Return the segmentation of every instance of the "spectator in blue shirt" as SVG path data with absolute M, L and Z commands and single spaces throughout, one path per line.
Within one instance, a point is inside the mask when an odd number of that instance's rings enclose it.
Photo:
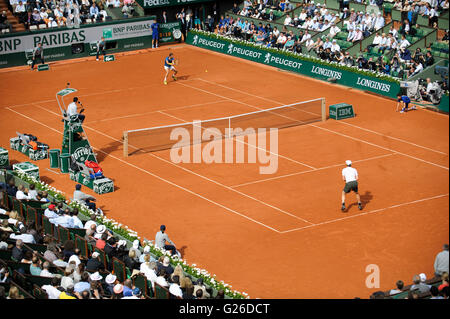
M 90 8 L 90 18 L 96 18 L 98 16 L 99 12 L 99 11 L 98 7 L 97 7 L 95 2 L 93 2 L 92 6 Z
M 81 294 L 82 292 L 86 290 L 89 291 L 90 289 L 89 277 L 89 273 L 88 272 L 84 272 L 81 276 L 81 278 L 80 282 L 79 282 L 74 285 L 74 289 L 75 293 Z

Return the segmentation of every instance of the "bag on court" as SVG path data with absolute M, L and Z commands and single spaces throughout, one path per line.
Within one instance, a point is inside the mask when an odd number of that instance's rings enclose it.
M 37 142 L 36 142 L 32 140 L 27 144 L 30 145 L 33 150 L 37 150 L 38 149 L 38 145 Z
M 80 171 L 80 167 L 79 166 L 75 160 L 74 161 L 71 155 L 70 159 L 70 163 L 69 165 L 71 170 L 75 173 L 79 172 Z
M 94 174 L 90 174 L 90 178 L 92 179 L 99 178 L 103 177 L 103 171 L 101 167 L 95 162 L 87 160 L 86 160 L 84 164 L 88 167 L 94 170 Z
M 35 141 L 35 143 L 38 139 L 37 137 L 31 134 L 25 134 L 27 133 L 23 134 L 24 135 L 29 137 L 30 139 L 30 141 Z

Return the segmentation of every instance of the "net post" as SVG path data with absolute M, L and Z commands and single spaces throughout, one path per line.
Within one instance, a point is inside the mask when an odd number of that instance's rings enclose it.
M 123 133 L 123 153 L 124 157 L 128 157 L 128 133 L 129 132 L 125 131 Z
M 325 98 L 322 98 L 321 101 L 321 108 L 322 122 L 326 121 L 326 107 Z

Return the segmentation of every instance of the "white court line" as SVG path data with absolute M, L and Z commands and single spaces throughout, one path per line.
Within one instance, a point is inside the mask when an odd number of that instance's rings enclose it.
M 246 197 L 259 203 L 270 208 L 278 211 L 284 214 L 307 223 L 312 225 L 312 223 L 300 217 L 269 204 L 251 196 L 211 179 L 207 177 L 185 168 L 172 162 L 151 153 L 147 154 L 148 155 L 170 164 L 183 170 L 215 184 L 222 187 L 232 191 L 242 196 Z M 117 142 L 123 142 L 115 138 L 95 129 L 85 125 L 83 127 L 91 130 L 99 134 L 109 138 Z M 35 103 L 34 105 L 55 115 L 59 116 L 57 113 L 50 111 L 39 105 Z M 164 114 L 168 116 L 172 115 Z M 175 118 L 177 117 L 171 116 Z
M 145 154 L 151 156 L 165 162 L 170 164 L 183 170 L 215 184 L 222 187 L 232 191 L 257 202 L 272 209 L 276 210 L 284 214 L 307 223 L 312 225 L 312 223 L 300 217 L 269 204 L 251 196 L 211 179 L 207 177 L 185 168 L 161 157 L 155 155 L 151 153 Z M 115 138 L 93 128 L 85 125 L 83 127 L 91 130 L 99 134 L 104 136 L 117 142 L 123 142 Z M 43 107 L 35 103 L 33 104 L 44 110 L 57 116 L 60 115 Z M 161 112 L 163 114 L 167 116 L 175 118 L 180 120 L 182 120 L 171 115 Z
M 105 94 L 112 93 L 116 93 L 125 91 L 130 90 L 140 89 L 143 88 L 156 86 L 160 86 L 160 84 L 150 84 L 148 85 L 140 86 L 124 88 L 120 89 L 115 89 L 106 91 L 98 92 L 83 94 L 75 95 L 78 97 L 86 97 Z M 28 103 L 20 104 L 5 107 L 3 108 L 8 108 L 10 109 L 15 108 L 20 106 L 24 106 L 31 105 L 37 103 L 42 103 L 55 102 L 55 98 L 51 100 L 45 100 Z M 191 78 L 193 79 L 183 80 L 183 82 L 187 82 L 196 80 L 196 78 Z
M 423 146 L 406 140 L 387 135 L 384 134 L 379 132 L 368 129 L 352 124 L 348 123 L 344 121 L 336 121 L 337 123 L 352 126 L 359 129 L 378 135 L 391 139 L 421 148 L 434 152 L 445 155 L 449 155 L 447 153 Z M 196 78 L 196 80 L 198 80 L 211 84 L 225 88 L 234 91 L 271 102 L 276 103 L 281 105 L 285 105 L 283 103 L 267 98 L 260 96 L 255 95 L 241 90 L 230 87 L 214 82 L 206 80 L 200 78 Z
M 150 153 L 150 155 L 166 162 L 188 172 L 209 181 L 227 189 L 237 193 L 243 196 L 260 203 L 271 208 L 280 212 L 287 215 L 300 220 L 309 224 L 313 224 L 311 222 L 293 214 L 283 210 L 275 206 L 269 204 L 237 190 L 229 186 L 223 184 L 207 177 L 185 168 L 163 158 Z M 163 114 L 178 120 L 185 122 L 185 120 L 171 115 L 163 112 L 160 112 Z M 241 142 L 250 146 L 260 149 L 260 148 L 242 141 Z M 238 142 L 240 140 L 235 141 Z
M 328 129 L 323 128 L 323 127 L 312 124 L 306 124 L 304 125 L 309 126 L 324 130 L 335 134 L 355 140 L 376 147 L 405 156 L 422 162 L 442 168 L 449 171 L 449 168 L 429 161 L 410 155 L 391 149 L 370 142 L 344 134 Z M 207 93 L 225 98 L 225 97 L 215 93 L 188 85 L 180 83 L 179 84 L 193 88 Z M 264 110 L 256 106 L 243 102 L 230 98 L 227 99 L 234 101 L 241 104 L 247 105 L 251 107 L 257 109 Z M 259 98 L 269 100 L 265 98 L 261 97 Z M 243 94 L 247 92 L 241 91 Z M 279 104 L 281 102 L 275 102 Z M 235 89 L 233 90 L 240 91 Z
M 214 95 L 221 98 L 248 106 L 261 110 L 265 110 L 243 102 L 230 98 L 217 94 L 213 93 L 209 91 L 198 88 L 182 83 L 177 82 L 178 84 L 195 89 L 209 94 Z M 316 169 L 316 168 L 312 166 L 302 162 L 297 161 L 293 159 L 281 155 L 277 155 L 280 157 L 286 159 L 290 161 L 307 167 L 311 169 Z
M 352 218 L 359 217 L 365 215 L 372 214 L 390 209 L 404 206 L 414 204 L 421 202 L 427 201 L 444 197 L 448 196 L 450 194 L 446 193 L 448 194 L 444 194 L 426 198 L 421 199 L 404 203 L 393 205 L 383 208 L 377 209 L 370 211 L 362 213 L 344 217 L 327 221 L 306 226 L 292 229 L 283 231 L 281 231 L 282 234 L 296 231 L 314 227 L 332 223 Z
M 157 113 L 161 111 L 168 111 L 179 110 L 183 109 L 196 107 L 199 106 L 208 105 L 220 103 L 227 102 L 227 100 L 218 100 L 206 103 L 202 103 L 189 105 L 181 106 L 159 110 L 151 111 L 143 113 L 132 114 L 123 116 L 108 118 L 103 119 L 95 121 L 90 121 L 85 123 L 95 123 L 107 121 L 115 120 L 134 117 L 139 116 Z
M 258 224 L 262 226 L 275 232 L 280 233 L 280 231 L 276 229 L 251 218 L 232 209 L 205 197 L 191 190 L 167 180 L 162 177 L 142 168 L 125 161 L 115 156 L 94 147 L 92 147 L 96 150 L 127 165 L 132 167 L 143 172 L 160 180 L 178 188 L 187 192 L 193 195 L 209 202 L 228 211 L 232 213 L 240 216 Z M 6 109 L 41 125 L 45 127 L 62 135 L 63 133 L 39 121 L 27 116 L 8 107 Z M 59 114 L 49 111 L 54 114 L 59 116 Z
M 340 164 L 336 164 L 328 166 L 318 168 L 313 170 L 309 170 L 292 173 L 273 177 L 244 183 L 236 185 L 231 186 L 232 188 L 236 188 L 253 184 L 269 181 L 284 178 L 303 174 L 331 168 L 340 167 L 344 166 L 341 162 Z M 388 153 L 390 154 L 386 154 L 369 158 L 358 160 L 354 160 L 351 162 L 355 163 L 373 160 L 381 158 L 389 157 L 390 156 L 395 155 L 395 153 Z
M 242 140 L 236 139 L 234 138 L 235 141 L 238 142 L 242 143 L 249 146 L 253 147 L 257 149 L 262 150 L 278 157 L 282 158 L 300 165 L 305 166 L 311 169 L 315 170 L 316 168 L 314 167 L 287 157 L 280 154 L 277 154 L 265 149 L 263 149 L 257 146 L 249 144 L 246 142 Z M 190 123 L 182 119 L 164 112 L 162 111 L 157 111 L 160 113 L 178 120 L 182 122 L 180 124 Z
M 421 148 L 434 152 L 445 155 L 449 155 L 447 153 L 443 152 L 430 148 L 414 143 L 401 139 L 383 134 L 372 130 L 368 129 L 343 121 L 337 121 L 341 124 L 347 125 L 353 127 L 372 133 L 380 136 L 387 137 L 394 140 L 409 144 L 413 146 Z

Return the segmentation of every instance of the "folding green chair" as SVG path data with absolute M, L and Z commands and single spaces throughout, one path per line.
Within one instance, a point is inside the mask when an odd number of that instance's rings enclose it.
M 82 228 L 68 228 L 69 231 L 71 235 L 72 240 L 75 240 L 75 236 L 77 235 L 84 238 L 84 237 L 86 233 L 86 229 Z
M 88 244 L 86 240 L 82 237 L 76 234 L 75 235 L 75 247 L 79 249 L 80 249 L 81 255 L 85 257 L 86 258 L 88 258 L 89 254 L 88 248 Z
M 155 295 L 156 299 L 168 299 L 170 298 L 170 294 L 168 289 L 159 285 L 156 282 L 155 285 Z
M 64 245 L 66 241 L 71 240 L 71 238 L 70 233 L 68 229 L 62 226 L 58 225 L 57 229 L 58 233 L 58 240 Z
M 35 299 L 48 299 L 48 294 L 44 291 L 46 290 L 41 289 L 38 285 L 34 284 L 33 283 L 33 287 L 32 294 Z
M 151 298 L 153 296 L 153 292 L 150 296 L 149 291 L 149 285 L 148 280 L 146 276 L 142 274 L 138 274 L 133 277 L 133 285 L 139 288 L 144 296 L 147 298 Z
M 36 223 L 37 225 L 37 211 L 36 209 L 32 207 L 27 205 L 26 208 L 26 221 L 29 222 L 31 221 Z
M 124 263 L 120 260 L 115 257 L 113 257 L 112 264 L 113 268 L 113 272 L 117 277 L 117 279 L 121 282 L 122 282 L 127 279 L 126 276 L 126 267 Z
M 54 236 L 54 230 L 53 225 L 46 216 L 43 215 L 42 218 L 42 224 L 44 228 L 44 233 L 47 235 Z

